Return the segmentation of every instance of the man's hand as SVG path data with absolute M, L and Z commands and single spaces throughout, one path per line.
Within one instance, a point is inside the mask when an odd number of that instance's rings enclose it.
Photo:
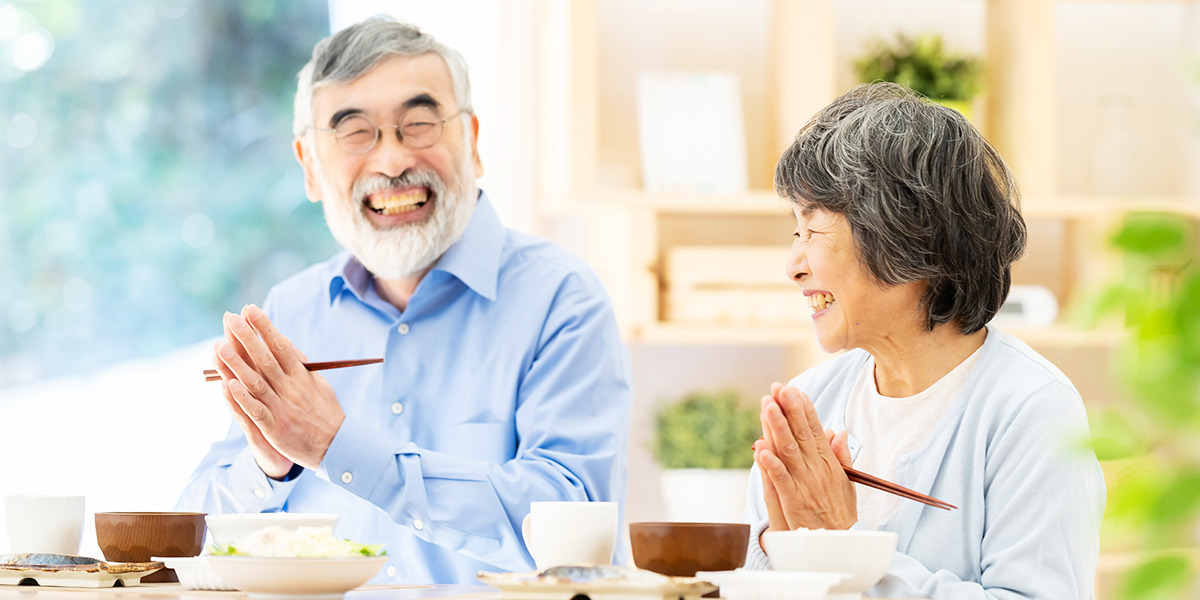
M 233 397 L 229 387 L 230 380 L 234 379 L 234 375 L 219 358 L 218 351 L 225 342 L 218 342 L 214 347 L 213 364 L 223 378 L 221 384 L 224 397 L 235 420 L 243 430 L 251 453 L 260 469 L 269 477 L 276 479 L 281 479 L 289 473 L 293 465 L 292 461 L 278 452 L 264 437 L 262 433 Z M 230 335 L 227 328 L 226 334 Z M 240 343 L 236 346 L 240 349 Z
M 224 382 L 232 399 L 248 423 L 238 419 L 250 441 L 257 435 L 280 456 L 275 456 L 251 442 L 251 447 L 260 466 L 270 476 L 281 478 L 290 468 L 277 472 L 285 464 L 280 457 L 314 471 L 319 465 L 346 416 L 326 378 L 305 369 L 303 356 L 295 346 L 273 326 L 264 312 L 250 304 L 240 315 L 226 314 L 227 341 L 218 344 L 217 359 L 233 377 Z
M 763 396 L 761 416 L 764 438 L 755 445 L 755 459 L 762 473 L 765 501 L 772 530 L 786 530 L 800 528 L 847 529 L 857 521 L 856 494 L 842 467 L 851 465 L 845 432 L 836 435 L 822 428 L 812 404 L 808 397 L 795 388 L 774 384 L 771 396 Z

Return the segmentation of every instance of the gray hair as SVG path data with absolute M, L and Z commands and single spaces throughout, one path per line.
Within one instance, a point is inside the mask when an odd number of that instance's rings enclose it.
M 775 179 L 776 192 L 803 207 L 816 207 L 845 215 L 861 260 L 881 286 L 923 281 L 927 284 L 921 303 L 927 315 L 926 329 L 950 322 L 966 335 L 980 330 L 991 320 L 1007 297 L 1011 284 L 1011 265 L 1025 253 L 1027 231 L 1019 209 L 1018 187 L 1000 155 L 959 112 L 933 103 L 904 86 L 880 82 L 856 86 L 822 110 L 802 128 L 777 164 Z
M 307 133 L 313 125 L 313 98 L 315 90 L 328 85 L 354 81 L 372 69 L 383 60 L 395 55 L 414 56 L 432 53 L 441 57 L 449 68 L 457 105 L 464 117 L 472 113 L 467 65 L 461 54 L 413 25 L 399 22 L 385 15 L 379 15 L 350 26 L 318 42 L 314 48 L 311 60 L 299 72 L 294 108 L 293 133 L 298 138 Z

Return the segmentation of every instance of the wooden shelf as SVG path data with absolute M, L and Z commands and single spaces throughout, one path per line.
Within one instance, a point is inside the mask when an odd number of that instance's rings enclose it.
M 654 192 L 632 189 L 606 191 L 580 192 L 571 195 L 561 214 L 576 214 L 594 208 L 644 209 L 661 214 L 714 215 L 762 215 L 791 217 L 790 203 L 771 190 L 754 190 L 733 194 L 715 194 L 699 192 Z M 1034 196 L 1022 198 L 1020 211 L 1027 220 L 1041 219 L 1054 220 L 1087 220 L 1114 217 L 1133 212 L 1164 212 L 1200 219 L 1200 198 L 1177 197 Z
M 795 322 L 774 324 L 756 324 L 738 325 L 686 323 L 661 321 L 656 323 L 635 328 L 630 333 L 629 342 L 665 345 L 688 345 L 692 344 L 711 345 L 779 345 L 814 344 L 812 323 Z
M 755 190 L 734 194 L 716 194 L 697 192 L 651 192 L 640 190 L 614 190 L 578 193 L 572 196 L 573 202 L 582 208 L 594 207 L 638 209 L 643 208 L 657 213 L 680 214 L 702 214 L 725 215 L 731 214 L 792 216 L 789 203 L 770 190 Z
M 1058 219 L 1062 220 L 1085 219 L 1099 219 L 1116 217 L 1133 212 L 1161 212 L 1177 214 L 1193 218 L 1200 218 L 1200 199 L 1183 197 L 1151 197 L 1061 196 L 1052 198 L 1042 197 L 1028 197 L 1023 199 L 1021 205 L 1022 213 L 1027 220 L 1036 219 Z
M 1047 328 L 1023 328 L 1001 327 L 1001 329 L 1034 347 L 1043 347 L 1052 346 L 1062 348 L 1109 348 L 1117 346 L 1125 339 L 1125 332 L 1119 329 L 1108 327 L 1104 327 L 1092 330 L 1085 330 L 1068 324 L 1057 324 Z
M 611 106 L 633 107 L 632 73 L 642 69 L 713 68 L 738 71 L 717 56 L 682 57 L 666 36 L 643 44 L 659 53 L 650 57 L 604 50 L 612 42 L 601 28 L 614 22 L 612 8 L 594 0 L 571 2 L 570 87 L 571 144 L 562 155 L 570 158 L 560 171 L 570 173 L 543 216 L 579 218 L 585 223 L 589 260 L 605 280 L 628 342 L 665 345 L 778 345 L 804 349 L 815 347 L 811 323 L 803 320 L 773 324 L 684 323 L 667 320 L 670 279 L 664 264 L 673 249 L 688 246 L 734 247 L 788 244 L 790 205 L 770 188 L 770 177 L 751 178 L 752 189 L 741 193 L 655 192 L 637 189 L 636 133 L 628 129 L 628 112 L 612 111 Z M 1072 196 L 1057 195 L 1058 159 L 1055 136 L 1057 121 L 1053 57 L 1055 40 L 1053 4 L 1035 0 L 990 0 L 986 1 L 987 55 L 991 77 L 983 128 L 1012 167 L 1023 192 L 1022 211 L 1030 226 L 1030 253 L 1013 274 L 1019 284 L 1047 286 L 1065 307 L 1090 282 L 1111 273 L 1114 266 L 1101 234 L 1122 215 L 1136 211 L 1164 211 L 1200 220 L 1200 198 Z M 835 97 L 834 70 L 836 59 L 834 0 L 770 0 L 767 34 L 767 86 L 760 85 L 760 72 L 740 70 L 748 97 L 746 106 L 768 111 L 765 120 L 746 120 L 751 174 L 774 170 L 761 161 L 787 145 L 815 111 Z M 1083 331 L 1060 323 L 1047 329 L 1004 329 L 1033 346 L 1059 351 L 1112 349 L 1124 339 L 1120 330 Z M 650 20 L 663 18 L 649 6 Z
M 627 333 L 627 341 L 634 343 L 665 345 L 815 345 L 814 332 L 811 322 L 790 322 L 774 324 L 707 324 L 660 321 L 655 323 L 632 328 Z M 1035 347 L 1084 348 L 1103 348 L 1114 347 L 1124 339 L 1124 331 L 1110 327 L 1093 330 L 1083 330 L 1067 324 L 1057 324 L 1047 328 L 1023 328 L 1001 327 L 1004 331 Z

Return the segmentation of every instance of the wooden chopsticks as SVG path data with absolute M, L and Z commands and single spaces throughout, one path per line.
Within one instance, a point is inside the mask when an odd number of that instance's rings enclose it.
M 957 507 L 938 499 L 926 495 L 852 468 L 843 466 L 844 471 L 850 481 L 928 505 L 946 510 L 957 509 Z M 764 441 L 760 436 L 759 441 Z
M 374 358 L 370 359 L 361 359 L 330 361 L 322 362 L 303 363 L 306 368 L 310 371 L 314 371 L 357 366 L 380 363 L 384 362 L 384 358 Z M 217 381 L 222 378 L 215 369 L 206 369 L 204 372 L 206 382 Z
M 927 505 L 946 510 L 956 509 L 956 506 L 896 484 L 848 467 L 843 467 L 849 479 L 853 482 L 884 491 L 905 498 L 920 502 Z

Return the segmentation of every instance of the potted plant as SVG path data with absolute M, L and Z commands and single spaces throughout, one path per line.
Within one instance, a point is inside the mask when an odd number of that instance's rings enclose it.
M 934 101 L 955 109 L 970 118 L 970 103 L 982 88 L 983 62 L 979 58 L 948 52 L 944 47 L 942 38 L 934 33 L 913 37 L 899 33 L 893 43 L 880 38 L 873 39 L 865 53 L 855 60 L 855 70 L 860 81 L 865 83 L 880 80 L 903 84 Z
M 740 401 L 735 391 L 695 392 L 660 409 L 656 415 L 654 454 L 663 471 L 661 482 L 668 519 L 672 521 L 737 521 L 744 510 L 746 486 L 750 467 L 753 462 L 752 444 L 761 434 L 758 408 Z
M 1102 537 L 1111 546 L 1114 538 L 1136 557 L 1119 582 L 1119 597 L 1133 599 L 1198 597 L 1200 561 L 1197 524 L 1200 519 L 1200 388 L 1200 251 L 1194 238 L 1195 224 L 1183 216 L 1157 213 L 1129 214 L 1111 241 L 1124 267 L 1122 276 L 1093 295 L 1082 314 L 1093 325 L 1108 317 L 1118 319 L 1127 330 L 1127 340 L 1119 350 L 1116 382 L 1127 390 L 1128 401 L 1092 415 L 1092 446 L 1104 465 L 1109 493 Z

